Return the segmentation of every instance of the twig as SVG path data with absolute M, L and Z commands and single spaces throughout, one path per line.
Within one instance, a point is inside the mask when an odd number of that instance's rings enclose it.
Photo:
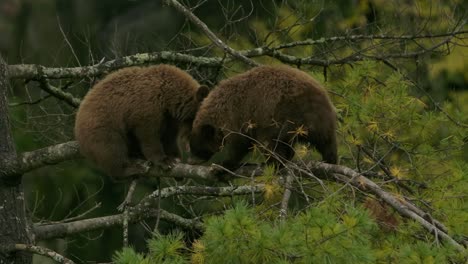
M 122 213 L 123 219 L 122 223 L 123 233 L 123 247 L 128 247 L 128 234 L 129 216 L 129 209 L 126 207 L 124 210 L 123 215 Z
M 1 246 L 1 251 L 8 253 L 8 252 L 23 251 L 29 252 L 40 255 L 50 258 L 59 263 L 68 264 L 73 264 L 75 263 L 71 260 L 63 256 L 58 253 L 47 248 L 42 247 L 33 245 L 21 244 L 12 244 L 5 246 Z
M 287 216 L 288 203 L 291 195 L 291 185 L 293 181 L 293 177 L 295 177 L 289 172 L 288 172 L 285 179 L 284 192 L 281 204 L 279 216 L 280 218 L 280 220 L 285 220 Z
M 248 58 L 244 55 L 235 50 L 227 45 L 212 32 L 207 25 L 196 16 L 188 9 L 184 5 L 180 4 L 177 0 L 164 0 L 165 3 L 173 7 L 180 12 L 204 32 L 211 41 L 217 46 L 234 57 L 238 59 L 251 66 L 259 66 L 260 64 Z
M 138 180 L 136 179 L 131 182 L 131 183 L 127 194 L 125 199 L 122 203 L 117 209 L 120 211 L 124 210 L 123 211 L 123 224 L 122 222 L 123 228 L 123 245 L 124 247 L 128 247 L 128 227 L 129 209 L 128 205 L 132 202 L 131 201 Z
M 64 223 L 78 220 L 83 218 L 88 214 L 97 209 L 101 207 L 102 203 L 100 202 L 99 202 L 93 206 L 93 207 L 78 215 L 73 217 L 62 219 L 64 220 L 58 221 L 48 221 L 47 224 L 60 223 Z
M 118 211 L 124 211 L 126 207 L 127 208 L 129 204 L 131 204 L 132 197 L 135 190 L 136 186 L 138 182 L 138 180 L 136 179 L 132 181 L 129 187 L 129 189 L 127 193 L 126 197 L 122 203 L 117 207 Z
M 68 39 L 61 25 L 60 19 L 58 15 L 56 16 L 57 20 L 57 23 L 59 27 L 59 29 L 63 37 L 74 57 L 78 65 L 81 66 L 80 62 L 76 53 L 72 45 Z

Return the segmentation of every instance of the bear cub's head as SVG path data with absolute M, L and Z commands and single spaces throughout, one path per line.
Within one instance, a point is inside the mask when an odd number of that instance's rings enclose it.
M 195 157 L 200 158 L 204 160 L 209 160 L 215 153 L 219 151 L 220 147 L 222 144 L 223 135 L 220 130 L 216 128 L 211 125 L 206 124 L 204 125 L 194 127 L 190 136 L 190 151 Z

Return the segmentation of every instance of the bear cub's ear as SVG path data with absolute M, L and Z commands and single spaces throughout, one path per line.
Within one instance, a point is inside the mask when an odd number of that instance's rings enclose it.
M 200 85 L 200 86 L 197 91 L 196 95 L 196 99 L 201 102 L 209 93 L 209 89 L 208 86 L 204 85 Z

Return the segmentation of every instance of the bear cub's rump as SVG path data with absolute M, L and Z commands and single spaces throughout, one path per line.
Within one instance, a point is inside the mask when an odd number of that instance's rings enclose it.
M 82 101 L 76 117 L 75 128 L 75 136 L 78 141 L 81 153 L 109 175 L 116 178 L 132 175 L 131 158 L 145 158 L 157 166 L 166 167 L 171 158 L 180 157 L 180 151 L 178 140 L 188 140 L 193 120 L 201 102 L 208 93 L 208 88 L 200 85 L 187 73 L 176 67 L 168 65 L 159 65 L 147 67 L 132 67 L 119 70 L 108 75 L 91 89 Z
M 221 82 L 205 99 L 200 107 L 193 125 L 190 142 L 191 151 L 194 155 L 207 160 L 223 145 L 225 157 L 221 165 L 231 169 L 237 168 L 245 154 L 249 152 L 253 143 L 263 143 L 280 158 L 271 157 L 273 161 L 290 160 L 294 155 L 293 142 L 308 142 L 320 152 L 324 161 L 330 163 L 337 163 L 336 124 L 336 116 L 334 108 L 324 88 L 316 81 L 306 73 L 288 66 L 260 66 Z

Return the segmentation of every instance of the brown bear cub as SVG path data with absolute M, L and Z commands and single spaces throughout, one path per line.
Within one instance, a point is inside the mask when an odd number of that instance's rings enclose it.
M 75 133 L 82 155 L 89 159 L 110 176 L 117 178 L 132 175 L 134 171 L 131 166 L 133 158 L 144 158 L 152 162 L 156 166 L 167 168 L 172 158 L 180 157 L 179 141 L 185 139 L 188 143 L 188 137 L 190 133 L 193 120 L 202 100 L 208 93 L 208 88 L 200 85 L 187 73 L 176 67 L 168 65 L 159 65 L 148 67 L 132 67 L 119 70 L 108 75 L 93 87 L 84 98 L 77 113 L 75 125 Z
M 294 142 L 309 143 L 320 152 L 324 161 L 328 163 L 337 164 L 336 121 L 336 113 L 325 89 L 311 77 L 302 71 L 286 66 L 260 66 L 246 72 L 223 81 L 205 98 L 195 118 L 190 139 L 191 153 L 205 160 L 209 159 L 223 146 L 224 159 L 220 164 L 227 168 L 235 169 L 239 166 L 242 159 L 249 151 L 254 143 L 266 146 L 271 157 L 271 161 L 291 160 L 295 153 L 293 147 Z

